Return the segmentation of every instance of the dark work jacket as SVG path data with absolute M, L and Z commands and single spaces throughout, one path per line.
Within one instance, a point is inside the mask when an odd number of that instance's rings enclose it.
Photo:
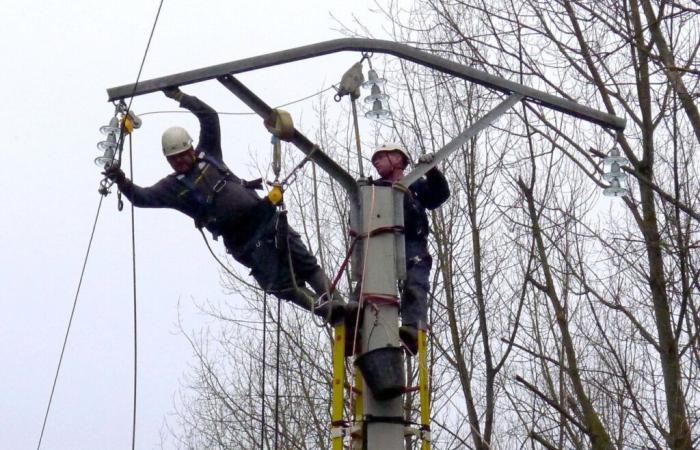
M 404 222 L 407 253 L 407 259 L 416 256 L 422 256 L 427 255 L 427 239 L 430 232 L 429 223 L 426 210 L 433 210 L 442 205 L 450 196 L 449 186 L 443 174 L 436 167 L 427 172 L 425 177 L 418 180 L 409 186 L 409 190 L 404 197 Z
M 426 173 L 425 177 L 419 179 L 409 186 L 408 191 L 404 196 L 404 220 L 406 251 L 407 261 L 415 256 L 422 257 L 428 256 L 427 241 L 430 231 L 427 210 L 433 210 L 442 205 L 450 197 L 450 190 L 446 179 L 439 169 L 433 168 Z M 385 182 L 379 179 L 379 183 Z
M 119 185 L 125 196 L 137 207 L 176 209 L 194 219 L 196 224 L 204 226 L 215 235 L 222 235 L 226 246 L 235 256 L 242 251 L 243 247 L 253 236 L 262 223 L 266 223 L 274 214 L 274 207 L 267 201 L 260 198 L 254 190 L 247 187 L 239 178 L 230 173 L 226 178 L 216 166 L 199 158 L 191 170 L 184 175 L 190 182 L 186 183 L 180 180 L 183 175 L 170 174 L 150 187 L 141 187 L 127 180 Z M 200 124 L 200 134 L 196 150 L 197 156 L 203 152 L 218 161 L 221 167 L 225 167 L 222 160 L 219 119 L 216 111 L 194 96 L 183 94 L 180 105 L 195 114 Z M 218 193 L 213 192 L 213 187 L 225 177 L 227 182 Z

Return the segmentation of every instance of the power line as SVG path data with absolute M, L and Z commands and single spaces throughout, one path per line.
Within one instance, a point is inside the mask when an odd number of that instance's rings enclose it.
M 261 392 L 261 442 L 260 449 L 265 450 L 266 430 L 266 413 L 265 409 L 266 379 L 266 358 L 267 350 L 266 346 L 267 330 L 267 291 L 264 291 L 263 298 L 263 344 L 262 342 L 263 350 L 262 369 Z
M 127 107 L 127 111 L 130 110 L 131 103 L 133 102 L 134 94 L 137 88 L 142 72 L 145 62 L 152 40 L 157 23 L 160 15 L 164 0 L 161 0 L 152 27 L 142 59 L 137 75 L 136 80 L 134 84 L 134 88 L 130 97 L 128 106 Z
M 58 363 L 53 382 L 49 399 L 44 418 L 40 435 L 37 447 L 37 450 L 40 449 L 45 429 L 53 398 L 67 343 L 77 304 L 78 299 L 84 276 L 86 267 L 92 244 L 104 196 L 100 196 L 100 200 L 98 204 L 97 210 L 87 248 L 83 263 L 81 272 L 72 307 Z
M 281 312 L 281 302 L 278 298 L 277 305 L 277 312 L 276 347 L 276 357 L 275 380 L 275 402 L 274 407 L 275 423 L 274 448 L 279 449 L 278 441 L 279 437 L 279 409 L 280 397 L 279 393 L 280 389 L 280 358 L 281 336 L 282 321 Z
M 324 93 L 332 89 L 335 89 L 335 86 L 331 86 L 321 90 L 309 95 L 280 105 L 275 108 L 280 108 L 288 106 L 299 103 Z M 139 116 L 143 116 L 157 114 L 190 114 L 190 111 L 174 110 L 157 110 L 155 111 L 151 111 L 139 113 Z M 258 115 L 254 112 L 231 112 L 217 111 L 218 116 L 219 115 L 246 116 L 251 115 Z
M 101 195 L 98 206 L 81 272 L 78 285 L 75 296 L 58 363 L 47 407 L 43 421 L 39 439 L 36 450 L 40 449 L 57 382 L 68 339 L 78 300 L 92 243 L 104 196 Z M 148 51 L 163 4 L 163 0 L 161 0 L 156 16 L 141 63 L 134 88 L 135 89 L 140 78 Z M 136 407 L 136 365 L 134 365 L 134 404 L 132 426 L 132 450 L 135 448 L 135 429 Z M 135 350 L 134 359 L 136 363 L 136 318 L 134 309 L 134 324 Z M 135 263 L 134 266 L 134 305 L 136 308 L 135 283 Z M 132 207 L 132 247 L 133 245 L 133 231 L 134 227 L 133 220 L 133 204 Z M 133 92 L 126 110 L 128 111 L 133 100 Z M 120 138 L 123 139 L 123 129 Z
M 130 202 L 131 206 L 130 210 L 131 214 L 131 230 L 132 252 L 132 274 L 133 296 L 133 341 L 134 347 L 133 358 L 133 385 L 134 387 L 133 392 L 132 437 L 132 450 L 135 449 L 136 418 L 137 404 L 137 357 L 138 353 L 137 338 L 137 302 L 136 263 L 135 225 L 135 214 L 133 202 Z M 133 162 L 132 137 L 129 133 L 129 150 L 130 176 L 133 180 Z
M 132 424 L 131 449 L 135 450 L 137 406 L 137 360 L 138 351 L 137 328 L 137 306 L 136 283 L 136 263 L 135 240 L 135 221 L 134 206 L 131 202 L 131 226 L 132 248 L 132 268 L 133 290 L 133 335 L 134 339 L 133 344 L 134 351 L 133 366 L 133 389 Z M 134 94 L 141 76 L 159 17 L 161 12 L 164 0 L 160 0 L 157 11 L 150 33 L 137 75 L 133 90 L 128 103 L 126 114 L 130 111 L 131 104 L 133 103 Z M 129 144 L 130 176 L 133 181 L 133 155 L 131 141 L 131 136 L 129 133 Z M 122 142 L 124 133 L 122 127 L 120 139 Z M 121 145 L 120 147 L 120 160 L 121 158 Z

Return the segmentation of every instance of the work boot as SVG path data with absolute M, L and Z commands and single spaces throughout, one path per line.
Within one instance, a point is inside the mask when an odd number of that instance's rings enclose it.
M 332 300 L 328 301 L 328 291 L 332 283 L 319 267 L 306 281 L 320 299 L 315 309 L 316 314 L 332 325 L 336 325 L 341 320 L 345 317 L 345 302 L 338 290 L 334 290 L 330 296 Z
M 327 293 L 331 286 L 331 282 L 322 270 L 319 268 L 305 280 L 306 282 L 317 295 L 319 297 L 323 296 Z M 336 298 L 340 298 L 339 294 L 335 290 L 332 297 Z
M 399 328 L 399 335 L 400 339 L 407 349 L 410 356 L 416 355 L 418 351 L 418 330 L 416 326 L 410 325 L 404 325 Z
M 335 325 L 345 318 L 345 310 L 346 304 L 342 299 L 335 297 L 330 300 L 331 301 L 326 300 L 316 305 L 313 311 L 316 315 L 320 317 L 332 325 Z
M 289 289 L 284 291 L 276 292 L 277 295 L 309 311 L 311 311 L 332 325 L 335 324 L 344 318 L 345 303 L 339 295 L 335 296 L 329 301 L 324 300 L 327 297 L 321 297 L 321 301 L 317 303 L 316 296 L 312 291 L 305 287 L 299 287 L 295 289 Z
M 307 310 L 311 311 L 316 301 L 316 296 L 312 291 L 305 287 L 299 287 L 295 288 L 291 288 L 280 291 L 271 292 L 280 298 L 287 300 Z

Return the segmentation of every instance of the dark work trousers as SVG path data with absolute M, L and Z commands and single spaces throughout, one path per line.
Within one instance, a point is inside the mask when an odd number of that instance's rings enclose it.
M 298 287 L 303 287 L 305 283 L 310 282 L 315 291 L 319 290 L 315 282 L 323 274 L 314 256 L 305 246 L 299 234 L 289 226 L 286 233 L 276 231 L 273 222 L 269 226 L 265 227 L 250 240 L 240 252 L 230 251 L 239 262 L 251 269 L 251 274 L 263 290 L 285 300 L 293 300 L 293 289 L 295 280 Z M 293 267 L 294 279 L 292 277 L 291 267 Z M 326 291 L 324 286 L 321 293 Z M 326 280 L 325 275 L 322 280 Z
M 427 325 L 427 302 L 430 285 L 429 280 L 432 263 L 432 259 L 427 250 L 427 243 L 422 241 L 416 242 L 406 241 L 406 278 L 401 295 L 401 314 L 402 324 L 417 327 Z

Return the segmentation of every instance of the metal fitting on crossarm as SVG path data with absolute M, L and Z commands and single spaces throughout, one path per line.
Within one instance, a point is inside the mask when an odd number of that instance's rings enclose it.
M 285 141 L 291 141 L 294 136 L 295 129 L 293 121 L 291 116 L 288 112 L 281 109 L 273 109 L 268 117 L 264 120 L 264 124 L 267 130 L 276 137 Z
M 344 73 L 341 79 L 337 93 L 334 98 L 336 102 L 339 102 L 343 96 L 350 95 L 353 100 L 359 98 L 360 94 L 360 87 L 364 81 L 364 75 L 362 69 L 362 61 L 356 63 Z

